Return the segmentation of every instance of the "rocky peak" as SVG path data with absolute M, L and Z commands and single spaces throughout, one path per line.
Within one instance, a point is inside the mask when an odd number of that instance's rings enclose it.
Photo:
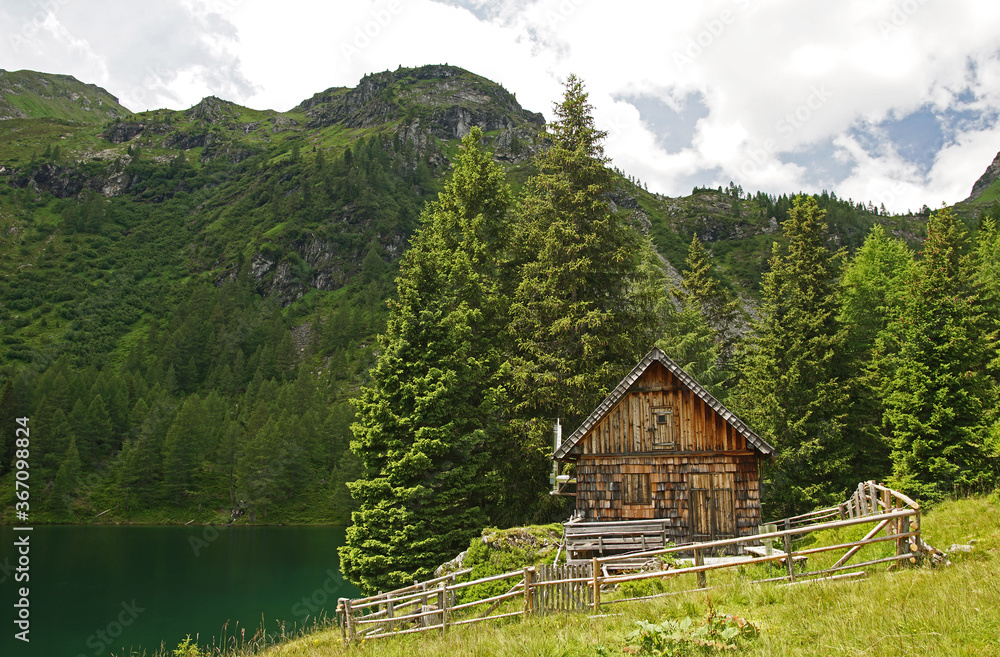
M 973 186 L 970 196 L 967 200 L 968 202 L 977 198 L 996 181 L 1000 178 L 1000 152 L 996 157 L 983 174 Z
M 443 138 L 461 138 L 473 124 L 487 131 L 498 130 L 509 131 L 528 124 L 536 130 L 545 124 L 542 115 L 522 108 L 513 95 L 498 84 L 457 67 L 446 65 L 429 65 L 416 68 L 399 68 L 394 71 L 385 71 L 364 76 L 354 89 L 331 88 L 300 104 L 294 111 L 305 112 L 309 119 L 307 127 L 316 128 L 338 123 L 357 128 L 389 123 L 402 119 L 406 124 L 418 119 L 434 135 Z
M 194 120 L 203 120 L 210 123 L 218 123 L 232 114 L 235 104 L 218 98 L 214 96 L 204 97 L 199 103 L 184 112 L 187 117 Z

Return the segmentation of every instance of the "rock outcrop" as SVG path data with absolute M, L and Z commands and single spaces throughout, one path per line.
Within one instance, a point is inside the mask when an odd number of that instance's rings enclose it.
M 983 174 L 976 182 L 973 187 L 970 196 L 966 201 L 973 201 L 984 193 L 995 182 L 1000 178 L 1000 152 L 996 157 Z
M 474 124 L 482 127 L 484 131 L 511 130 L 525 124 L 535 125 L 536 130 L 545 124 L 542 115 L 522 109 L 513 95 L 494 83 L 457 67 L 442 65 L 433 65 L 413 69 L 405 68 L 366 75 L 353 90 L 341 87 L 328 89 L 301 103 L 293 111 L 304 112 L 309 118 L 306 128 L 319 128 L 338 123 L 354 128 L 363 128 L 402 119 L 408 123 L 419 117 L 432 135 L 442 138 L 462 138 Z

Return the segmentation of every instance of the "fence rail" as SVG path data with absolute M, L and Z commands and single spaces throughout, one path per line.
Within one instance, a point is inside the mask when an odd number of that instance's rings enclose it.
M 839 579 L 852 576 L 850 571 L 882 563 L 906 562 L 915 563 L 932 548 L 920 539 L 920 507 L 915 501 L 900 493 L 871 481 L 861 483 L 845 503 L 767 524 L 755 535 L 593 558 L 589 564 L 543 565 L 460 583 L 457 579 L 471 573 L 468 569 L 378 595 L 357 599 L 340 598 L 337 610 L 345 642 L 435 630 L 447 631 L 449 627 L 513 617 L 588 609 L 599 614 L 603 605 L 708 589 L 707 572 L 760 563 L 782 562 L 786 574 L 758 581 L 798 583 L 820 579 Z M 674 578 L 694 574 L 696 588 L 648 596 L 601 601 L 602 588 L 622 583 L 660 578 Z M 693 555 L 693 566 L 610 576 L 607 572 L 607 564 L 681 553 Z M 864 525 L 874 525 L 862 539 L 833 545 L 795 550 L 792 541 L 813 532 Z M 846 550 L 832 567 L 811 571 L 796 572 L 795 564 L 810 555 L 839 550 Z M 458 594 L 475 585 L 511 581 L 505 593 L 459 603 Z M 894 556 L 848 563 L 864 546 L 895 541 Z M 705 554 L 734 547 L 754 555 L 737 560 L 725 559 L 706 564 Z

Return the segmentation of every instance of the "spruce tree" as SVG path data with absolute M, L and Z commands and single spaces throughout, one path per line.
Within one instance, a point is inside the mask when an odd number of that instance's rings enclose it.
M 717 398 L 722 398 L 721 384 L 726 378 L 726 372 L 719 367 L 720 348 L 716 341 L 716 333 L 708 323 L 696 303 L 686 300 L 681 307 L 670 312 L 664 321 L 664 335 L 655 344 L 669 357 Z
M 163 492 L 168 501 L 175 503 L 182 503 L 195 482 L 195 474 L 198 464 L 198 442 L 204 433 L 200 401 L 193 395 L 185 401 L 176 415 L 166 435 L 163 445 L 162 469 L 163 475 Z
M 846 268 L 840 282 L 840 299 L 839 320 L 846 332 L 837 372 L 851 399 L 851 421 L 845 424 L 844 439 L 851 447 L 851 470 L 859 481 L 871 479 L 884 482 L 891 472 L 890 444 L 882 433 L 882 420 L 884 405 L 876 360 L 878 338 L 899 310 L 904 283 L 913 268 L 913 255 L 908 246 L 901 240 L 888 236 L 880 225 L 875 225 L 870 231 L 863 245 Z
M 602 142 L 607 133 L 596 129 L 589 100 L 581 80 L 571 75 L 566 83 L 563 100 L 554 106 L 556 121 L 549 126 L 550 147 L 536 159 L 538 174 L 529 180 L 519 207 L 514 257 L 518 270 L 511 312 L 510 332 L 513 344 L 510 372 L 516 397 L 517 429 L 522 434 L 521 453 L 509 461 L 523 468 L 519 477 L 527 508 L 537 501 L 530 498 L 544 492 L 551 448 L 551 426 L 557 416 L 571 431 L 591 412 L 612 387 L 653 344 L 657 334 L 654 307 L 637 292 L 645 288 L 641 240 L 624 215 L 612 210 L 608 197 L 615 189 L 614 174 L 606 165 Z
M 133 428 L 130 436 L 126 441 L 119 457 L 118 482 L 127 500 L 137 502 L 140 508 L 144 508 L 153 502 L 156 496 L 160 479 L 161 451 L 151 427 L 149 419 L 149 407 L 141 397 L 136 403 L 130 417 L 130 423 Z
M 55 511 L 64 509 L 72 511 L 72 498 L 76 491 L 82 468 L 81 458 L 77 449 L 75 436 L 70 436 L 68 448 L 53 482 L 52 488 L 49 494 L 48 503 L 49 509 Z
M 664 320 L 664 337 L 656 344 L 720 400 L 725 396 L 725 385 L 730 376 L 731 359 L 742 316 L 738 300 L 731 300 L 714 274 L 709 256 L 703 245 L 695 234 L 690 245 L 680 286 L 672 289 L 672 294 L 679 307 L 676 311 L 668 313 Z
M 993 407 L 988 416 L 992 423 L 987 448 L 993 459 L 1000 463 L 1000 230 L 997 225 L 997 219 L 1000 214 L 1000 205 L 994 205 L 989 214 L 984 218 L 977 234 L 974 255 L 975 281 L 984 318 L 983 333 L 985 343 L 994 345 L 988 366 L 994 382 L 993 398 Z
M 461 551 L 488 520 L 485 500 L 490 438 L 495 431 L 504 393 L 497 380 L 503 354 L 495 342 L 506 307 L 498 288 L 496 255 L 509 236 L 505 221 L 511 195 L 502 170 L 480 146 L 481 131 L 474 127 L 465 138 L 454 174 L 439 197 L 422 215 L 422 226 L 401 261 L 398 290 L 370 382 L 355 401 L 357 412 L 351 447 L 365 465 L 365 476 L 349 485 L 358 506 L 340 553 L 343 572 L 365 590 L 388 589 L 431 574 L 434 568 Z
M 732 405 L 750 427 L 776 448 L 776 461 L 765 469 L 761 495 L 767 517 L 788 516 L 842 499 L 850 483 L 851 474 L 847 469 L 847 447 L 841 442 L 847 397 L 835 375 L 835 360 L 843 339 L 837 320 L 836 270 L 832 253 L 827 249 L 824 216 L 813 197 L 796 197 L 782 229 L 788 245 L 773 256 L 764 279 L 759 319 L 754 323 L 742 357 L 742 377 L 731 397 Z
M 732 352 L 733 343 L 743 319 L 738 300 L 732 299 L 714 273 L 709 254 L 700 240 L 694 234 L 686 257 L 681 288 L 675 292 L 675 296 L 683 303 L 688 302 L 695 304 L 708 323 L 716 333 L 716 339 L 721 353 L 728 356 Z
M 880 391 L 885 401 L 884 426 L 892 444 L 893 486 L 925 502 L 939 501 L 958 487 L 979 487 L 992 484 L 996 475 L 996 463 L 987 449 L 989 414 L 995 403 L 995 379 L 990 376 L 991 362 L 997 352 L 986 339 L 989 333 L 982 302 L 977 294 L 972 263 L 963 253 L 966 247 L 965 229 L 948 208 L 931 213 L 921 259 L 913 269 L 900 310 L 880 336 L 880 367 L 883 383 Z

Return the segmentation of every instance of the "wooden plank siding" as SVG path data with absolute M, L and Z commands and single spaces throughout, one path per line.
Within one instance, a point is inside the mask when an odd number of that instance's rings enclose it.
M 613 407 L 589 429 L 567 454 L 568 460 L 576 460 L 577 507 L 587 521 L 611 521 L 649 519 L 667 519 L 670 538 L 676 542 L 692 541 L 697 533 L 706 535 L 707 511 L 701 511 L 699 528 L 696 533 L 691 503 L 694 490 L 700 498 L 713 500 L 719 522 L 707 534 L 714 539 L 716 532 L 752 535 L 761 521 L 758 468 L 758 455 L 737 430 L 659 362 L 653 362 Z M 645 479 L 633 475 L 648 475 L 649 504 L 626 504 L 627 499 L 646 499 L 633 488 Z M 665 447 L 664 431 L 673 426 L 674 437 L 671 447 Z

